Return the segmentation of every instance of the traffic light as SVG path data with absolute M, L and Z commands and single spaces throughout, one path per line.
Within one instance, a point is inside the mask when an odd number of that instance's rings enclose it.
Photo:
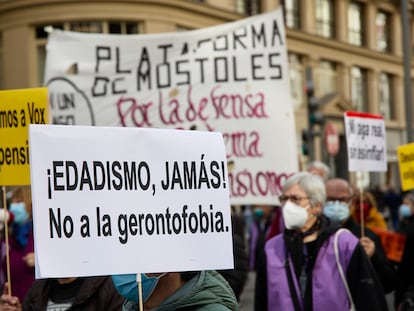
M 302 154 L 305 156 L 309 156 L 309 146 L 311 139 L 312 141 L 311 132 L 307 129 L 302 129 L 301 135 L 302 139 Z
M 308 118 L 308 128 L 302 131 L 302 151 L 304 155 L 308 156 L 312 161 L 314 158 L 314 137 L 321 135 L 321 128 L 325 120 L 323 115 L 320 109 L 321 103 L 319 99 L 315 96 L 315 92 L 313 79 L 312 74 L 312 70 L 309 66 L 306 69 L 306 79 L 305 90 L 307 98 Z
M 305 87 L 307 98 L 308 113 L 309 123 L 309 130 L 311 130 L 313 134 L 317 134 L 314 128 L 315 125 L 323 125 L 325 120 L 323 114 L 319 111 L 320 105 L 319 99 L 315 97 L 314 92 L 314 86 L 312 74 L 312 69 L 308 67 L 306 70 L 306 83 Z

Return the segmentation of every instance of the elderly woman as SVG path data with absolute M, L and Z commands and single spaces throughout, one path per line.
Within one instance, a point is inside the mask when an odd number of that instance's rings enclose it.
M 337 231 L 337 227 L 330 224 L 328 219 L 321 214 L 326 198 L 325 186 L 323 181 L 319 176 L 306 172 L 301 172 L 293 175 L 286 180 L 280 200 L 285 227 L 285 232 L 267 241 L 265 248 L 267 264 L 267 282 L 268 310 L 298 311 L 303 310 L 350 310 L 353 303 L 357 310 L 388 310 L 383 290 L 368 259 L 357 238 L 348 231 Z M 335 243 L 337 247 L 337 255 L 334 250 Z M 339 274 L 344 271 L 344 278 Z M 347 293 L 346 285 L 351 290 Z M 339 257 L 340 265 L 336 264 Z M 337 237 L 337 243 L 333 242 Z

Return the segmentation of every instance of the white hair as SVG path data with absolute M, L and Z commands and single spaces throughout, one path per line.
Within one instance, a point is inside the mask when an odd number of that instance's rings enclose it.
M 314 169 L 321 170 L 322 172 L 322 177 L 324 181 L 327 181 L 330 175 L 330 168 L 324 163 L 320 161 L 314 161 L 310 163 L 309 164 L 307 167 L 307 171 L 311 171 L 309 170 Z
M 294 185 L 299 185 L 310 199 L 311 205 L 313 206 L 319 204 L 323 205 L 326 200 L 326 190 L 325 185 L 323 180 L 320 176 L 306 172 L 299 172 L 289 177 L 285 182 L 282 189 L 283 193 L 287 190 Z

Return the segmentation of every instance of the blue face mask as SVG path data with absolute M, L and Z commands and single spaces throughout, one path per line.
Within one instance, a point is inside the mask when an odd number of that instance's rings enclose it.
M 136 303 L 139 301 L 137 275 L 135 274 L 124 274 L 122 275 L 113 275 L 112 280 L 115 287 L 121 296 Z M 141 274 L 142 290 L 142 297 L 144 303 L 149 299 L 156 287 L 161 277 L 168 273 L 164 273 L 156 277 L 147 277 L 145 274 Z
M 399 210 L 401 217 L 410 217 L 412 214 L 410 206 L 406 204 L 402 204 L 399 208 Z
M 347 203 L 338 201 L 329 201 L 325 203 L 323 211 L 324 215 L 334 222 L 341 222 L 341 223 L 347 219 L 350 215 L 349 207 Z
M 21 225 L 25 223 L 29 220 L 29 215 L 26 209 L 25 204 L 24 202 L 20 202 L 16 203 L 11 203 L 9 209 L 9 211 L 13 214 L 14 218 L 14 223 Z

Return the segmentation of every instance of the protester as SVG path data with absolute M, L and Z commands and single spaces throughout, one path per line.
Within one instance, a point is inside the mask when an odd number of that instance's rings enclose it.
M 394 297 L 394 303 L 396 310 L 401 311 L 406 311 L 411 310 L 414 305 L 414 227 L 407 234 L 407 236 L 403 253 L 402 259 L 399 265 L 397 273 L 397 284 Z M 411 309 L 407 308 L 411 303 Z
M 376 200 L 378 210 L 383 214 L 388 213 L 389 213 L 389 210 L 385 208 L 384 190 L 382 188 L 379 184 L 374 184 L 368 189 L 370 193 L 374 196 L 375 202 Z
M 325 184 L 319 176 L 304 171 L 291 176 L 284 183 L 280 199 L 285 227 L 284 233 L 269 240 L 265 246 L 267 264 L 268 310 L 337 310 L 350 310 L 352 300 L 357 310 L 374 311 L 387 310 L 387 305 L 382 287 L 365 252 L 355 236 L 347 230 L 337 235 L 337 226 L 331 226 L 329 221 L 322 213 L 326 197 Z M 336 264 L 337 258 L 334 251 L 334 237 L 338 238 L 338 254 L 341 265 Z M 345 273 L 347 280 L 342 280 L 340 276 L 340 266 Z M 346 294 L 345 283 L 350 287 L 350 297 Z
M 407 234 L 410 230 L 414 230 L 414 194 L 412 193 L 407 193 L 403 198 L 402 203 L 399 208 L 400 220 L 399 227 L 397 231 L 403 234 Z
M 18 297 L 8 295 L 6 286 L 0 299 L 0 311 L 15 310 L 17 311 L 22 310 L 38 311 L 49 310 L 77 310 L 100 311 L 102 310 L 115 311 L 121 310 L 122 304 L 124 300 L 115 289 L 112 282 L 111 277 L 104 277 L 65 278 L 36 280 L 29 290 L 22 305 Z
M 221 275 L 215 271 L 203 271 L 199 272 L 173 272 L 157 274 L 141 274 L 142 282 L 142 297 L 144 310 L 164 311 L 177 310 L 195 310 L 199 311 L 206 310 L 215 310 L 219 311 L 238 310 L 238 305 L 233 292 L 229 285 Z M 127 299 L 124 304 L 122 310 L 127 311 L 134 311 L 139 310 L 138 305 L 138 284 L 136 280 L 136 274 L 112 275 L 114 284 L 120 294 Z
M 274 207 L 276 208 L 274 209 L 272 221 L 268 235 L 266 237 L 267 240 L 283 232 L 284 228 L 283 220 L 281 211 L 281 207 L 279 205 Z
M 27 291 L 34 281 L 34 269 L 35 263 L 33 230 L 32 213 L 31 190 L 30 186 L 22 186 L 14 189 L 11 196 L 9 208 L 10 216 L 9 229 L 9 249 L 11 288 L 12 294 L 16 296 L 22 301 Z M 6 244 L 4 239 L 1 245 L 1 264 L 3 277 L 6 281 L 7 275 Z
M 249 266 L 250 270 L 255 271 L 256 277 L 255 281 L 254 302 L 254 310 L 259 311 L 264 310 L 267 302 L 266 289 L 266 262 L 264 249 L 266 240 L 268 239 L 272 226 L 272 222 L 274 215 L 275 207 L 271 205 L 256 205 L 254 209 L 255 220 L 250 227 L 249 256 Z
M 351 205 L 353 194 L 352 186 L 346 180 L 338 178 L 331 179 L 326 182 L 326 189 L 327 199 L 324 208 L 324 214 L 331 220 L 339 223 L 343 227 L 351 231 L 359 240 L 367 255 L 371 260 L 371 262 L 383 287 L 385 292 L 389 293 L 395 289 L 396 283 L 396 270 L 391 262 L 387 258 L 379 237 L 373 232 L 367 228 L 364 229 L 365 236 L 361 238 L 361 226 L 353 220 L 350 214 Z
M 330 175 L 330 169 L 325 163 L 318 161 L 313 161 L 308 165 L 306 171 L 319 176 L 325 181 L 328 180 L 328 179 Z
M 355 194 L 352 202 L 353 206 L 351 209 L 351 215 L 354 221 L 355 221 L 361 225 L 362 217 L 364 222 L 364 226 L 373 229 L 377 228 L 387 230 L 388 228 L 384 218 L 377 208 L 376 202 L 372 194 L 367 191 L 362 191 L 362 205 L 361 202 L 361 196 L 359 192 Z M 361 213 L 361 207 L 362 209 L 362 216 Z
M 384 202 L 385 206 L 389 209 L 391 215 L 391 219 L 394 232 L 395 231 L 397 231 L 399 227 L 399 215 L 398 211 L 402 201 L 400 193 L 397 192 L 394 186 L 390 184 L 386 186 L 386 189 L 384 193 Z
M 233 254 L 234 265 L 234 269 L 220 270 L 216 270 L 224 277 L 231 287 L 236 297 L 237 301 L 240 301 L 240 296 L 244 288 L 247 281 L 248 273 L 248 259 L 244 237 L 244 218 L 232 210 L 231 218 L 232 222 Z

